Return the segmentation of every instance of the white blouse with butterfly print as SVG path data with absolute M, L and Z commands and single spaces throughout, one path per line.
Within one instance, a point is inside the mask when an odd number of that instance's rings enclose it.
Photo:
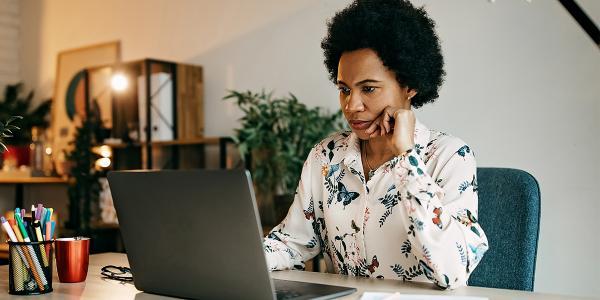
M 466 285 L 468 278 L 488 248 L 487 237 L 477 221 L 478 202 L 475 159 L 472 150 L 459 138 L 427 128 L 417 120 L 415 127 L 415 146 L 404 155 L 395 157 L 378 168 L 366 183 L 363 172 L 358 137 L 352 132 L 337 133 L 323 140 L 312 149 L 304 165 L 294 201 L 285 219 L 271 231 L 263 242 L 270 270 L 303 269 L 304 263 L 322 252 L 329 272 L 358 276 L 432 282 L 441 288 L 454 288 Z

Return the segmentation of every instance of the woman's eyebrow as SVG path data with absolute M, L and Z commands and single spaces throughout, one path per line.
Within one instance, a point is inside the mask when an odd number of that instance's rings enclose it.
M 369 83 L 380 83 L 382 82 L 374 79 L 366 79 L 364 80 L 363 80 L 357 83 L 356 85 L 363 85 Z
M 360 81 L 355 84 L 358 86 L 363 85 L 369 83 L 381 83 L 381 81 L 373 79 L 367 79 Z M 341 84 L 347 86 L 349 85 L 340 80 L 338 80 L 337 83 L 339 85 Z

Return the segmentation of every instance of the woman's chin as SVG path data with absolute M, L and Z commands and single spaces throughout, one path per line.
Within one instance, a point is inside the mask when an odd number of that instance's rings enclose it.
M 362 140 L 366 140 L 370 139 L 369 135 L 364 131 L 366 130 L 357 130 L 353 129 L 352 131 L 356 134 L 358 138 Z

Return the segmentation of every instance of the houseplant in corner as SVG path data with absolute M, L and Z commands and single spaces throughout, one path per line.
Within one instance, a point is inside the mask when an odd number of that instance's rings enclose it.
M 13 134 L 19 130 L 20 128 L 14 125 L 14 121 L 21 119 L 24 119 L 20 116 L 11 116 L 9 119 L 4 122 L 0 121 L 0 154 L 8 150 L 7 146 L 5 144 L 5 139 L 8 138 L 13 137 Z
M 69 220 L 66 224 L 67 228 L 73 230 L 75 234 L 89 236 L 93 217 L 97 215 L 98 200 L 100 191 L 100 172 L 94 169 L 93 164 L 94 160 L 91 148 L 96 141 L 94 133 L 96 132 L 99 122 L 92 118 L 86 118 L 77 129 L 73 141 L 69 142 L 73 148 L 66 153 L 66 157 L 69 164 L 69 184 L 68 188 L 69 204 Z
M 43 128 L 47 127 L 49 123 L 47 118 L 51 105 L 51 100 L 45 100 L 35 107 L 32 104 L 34 93 L 35 92 L 31 91 L 25 95 L 22 95 L 23 85 L 22 83 L 11 85 L 7 85 L 4 92 L 4 98 L 0 100 L 0 120 L 8 120 L 14 116 L 21 116 L 23 117 L 19 124 L 20 130 L 12 135 L 10 142 L 4 143 L 11 155 L 15 155 L 18 161 L 17 165 L 26 164 L 29 160 L 29 145 L 31 141 L 31 132 L 33 127 L 38 127 Z
M 273 225 L 279 223 L 285 216 L 293 199 L 294 193 L 299 180 L 304 161 L 313 146 L 329 134 L 344 128 L 344 124 L 341 111 L 331 114 L 318 107 L 309 108 L 301 102 L 292 94 L 282 97 L 274 98 L 272 92 L 267 94 L 264 90 L 258 93 L 231 91 L 225 96 L 223 100 L 235 100 L 237 105 L 245 115 L 241 119 L 241 128 L 236 129 L 236 133 L 233 138 L 238 147 L 242 158 L 251 160 L 249 166 L 257 192 L 263 225 Z

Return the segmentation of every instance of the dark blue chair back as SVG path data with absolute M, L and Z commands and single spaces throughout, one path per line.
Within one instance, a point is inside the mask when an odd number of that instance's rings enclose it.
M 503 168 L 478 168 L 477 173 L 479 204 L 478 214 L 479 222 L 487 236 L 490 248 L 485 254 L 481 261 L 469 278 L 468 285 L 473 286 L 533 291 L 539 231 L 540 213 L 540 192 L 538 183 L 533 176 L 522 170 Z

